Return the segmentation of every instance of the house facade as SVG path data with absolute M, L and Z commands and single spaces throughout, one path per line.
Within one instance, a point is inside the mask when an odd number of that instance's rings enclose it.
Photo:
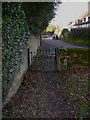
M 90 15 L 88 11 L 86 11 L 86 12 L 82 14 L 79 18 L 79 19 L 76 20 L 74 26 L 77 28 L 83 28 L 90 27 Z
M 79 18 L 74 21 L 71 21 L 68 25 L 69 30 L 70 29 L 75 28 L 83 28 L 90 27 L 90 0 L 88 3 L 88 11 L 84 12 Z

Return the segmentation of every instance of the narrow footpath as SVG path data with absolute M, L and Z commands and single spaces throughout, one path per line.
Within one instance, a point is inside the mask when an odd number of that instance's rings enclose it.
M 52 72 L 50 67 L 49 65 L 50 70 L 46 71 L 42 70 L 42 71 L 29 70 L 26 74 L 22 83 L 17 93 L 11 100 L 3 109 L 3 118 L 24 118 L 24 120 L 30 118 L 66 118 L 70 119 L 71 118 L 75 118 L 75 110 L 76 112 L 75 102 L 74 100 L 70 101 L 69 100 L 66 91 L 65 83 L 67 79 L 65 75 L 65 71 L 58 72 L 58 71 L 53 69 Z M 47 66 L 46 62 L 44 62 L 44 66 Z M 48 62 L 50 66 L 50 63 L 53 65 L 54 63 Z M 49 60 L 51 60 L 50 58 Z
M 64 73 L 54 72 L 34 72 L 28 71 L 20 88 L 17 93 L 5 107 L 3 110 L 3 117 L 18 118 L 54 118 L 74 118 L 74 110 L 75 110 L 73 102 L 73 100 L 71 104 L 70 104 L 68 100 L 67 96 L 65 92 L 65 86 L 64 88 L 65 82 Z

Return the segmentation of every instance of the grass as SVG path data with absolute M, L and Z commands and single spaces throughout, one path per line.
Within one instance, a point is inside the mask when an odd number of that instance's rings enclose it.
M 82 48 L 68 48 L 66 52 L 66 55 L 63 51 L 62 54 L 60 51 L 60 57 L 64 58 L 63 59 L 63 61 L 66 57 L 67 59 L 67 63 L 66 76 L 65 74 L 66 78 L 66 84 L 65 84 L 67 89 L 66 90 L 67 96 L 68 94 L 69 99 L 79 101 L 76 104 L 76 117 L 80 119 L 83 119 L 87 117 L 87 113 L 89 112 L 88 101 L 88 88 L 90 87 L 90 83 L 88 75 L 90 68 L 90 59 L 89 57 L 90 49 L 84 48 L 80 49 Z
M 65 86 L 66 84 L 67 92 L 66 90 L 68 97 L 69 95 L 69 99 L 73 99 L 79 102 L 76 103 L 76 114 L 77 118 L 78 118 L 82 119 L 81 118 L 85 119 L 87 116 L 88 111 L 89 113 L 89 107 L 87 98 L 88 94 L 88 84 L 89 84 L 90 87 L 90 83 L 88 83 L 88 82 L 89 78 L 87 77 L 88 76 L 88 72 L 86 68 L 86 71 L 85 68 L 82 66 L 79 70 L 76 68 L 74 68 L 74 71 L 72 67 L 70 70 L 68 68 L 67 80 Z M 87 76 L 86 75 L 87 74 Z
M 90 56 L 89 58 L 90 53 L 90 49 L 88 48 L 67 48 L 67 50 L 65 51 L 61 51 L 61 49 L 59 53 L 58 53 L 60 57 L 59 58 L 57 62 L 58 62 L 58 67 L 60 64 L 60 70 L 64 68 L 62 67 L 65 67 L 64 62 L 65 58 L 67 62 L 67 65 L 65 69 L 77 66 L 90 66 Z
M 86 48 L 81 48 L 83 49 L 79 48 L 78 49 L 76 48 L 68 48 L 67 51 L 67 55 L 70 56 L 70 60 L 68 62 L 68 66 L 78 65 L 76 64 L 84 66 L 90 66 L 90 61 L 89 63 L 90 59 L 89 57 L 90 51 L 90 49 Z
M 79 45 L 83 45 L 90 46 L 90 40 L 88 39 L 76 38 L 67 38 L 66 42 L 67 40 L 67 42 Z

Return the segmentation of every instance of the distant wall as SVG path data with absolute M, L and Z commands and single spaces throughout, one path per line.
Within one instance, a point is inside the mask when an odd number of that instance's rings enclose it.
M 30 38 L 28 42 L 29 53 L 30 52 L 32 52 L 32 56 L 36 55 L 38 47 L 40 46 L 40 36 L 30 36 Z M 30 66 L 31 64 L 31 54 L 29 54 L 30 56 Z
M 36 52 L 38 48 L 40 45 L 40 36 L 30 36 L 30 38 L 28 42 L 28 48 L 29 48 L 31 52 Z

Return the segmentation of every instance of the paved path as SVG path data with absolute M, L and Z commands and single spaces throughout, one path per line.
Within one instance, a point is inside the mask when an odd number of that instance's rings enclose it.
M 22 85 L 21 86 L 18 92 L 5 107 L 3 110 L 3 116 L 9 118 L 45 118 L 74 118 L 75 112 L 74 104 L 69 102 L 65 91 L 65 80 L 63 76 L 64 76 L 62 71 L 61 75 L 59 72 L 32 72 L 28 71 L 28 72 L 26 75 Z M 26 120 L 28 119 L 23 119 Z
M 57 69 L 55 59 L 55 49 L 51 47 L 53 46 L 48 45 L 50 46 L 45 45 L 47 44 L 42 43 L 42 47 L 41 45 L 38 50 L 37 55 L 34 60 L 31 66 L 30 67 L 31 70 L 37 70 L 41 71 L 39 70 L 44 71 L 56 71 Z
M 47 45 L 48 45 L 54 48 L 62 47 L 69 48 L 85 48 L 77 45 L 76 45 L 65 42 L 61 40 L 57 40 L 50 38 L 43 38 L 43 42 Z
M 44 70 L 45 69 L 45 71 L 33 71 L 29 70 L 25 76 L 25 77 L 17 93 L 11 100 L 3 109 L 3 117 L 10 118 L 31 118 L 74 118 L 75 116 L 75 108 L 73 102 L 68 101 L 68 97 L 67 97 L 65 85 L 66 81 L 65 75 L 64 71 L 58 72 L 54 69 L 55 65 L 54 64 L 55 60 L 51 58 L 45 60 L 45 57 L 43 65 L 40 63 L 38 67 L 39 67 Z M 37 60 L 43 62 L 42 57 L 41 60 Z M 43 48 L 48 48 L 45 46 L 43 46 Z M 49 70 L 47 73 L 46 70 Z
M 27 120 L 27 119 L 31 118 L 30 120 L 33 118 L 55 118 L 55 120 L 58 118 L 61 119 L 65 119 L 67 118 L 68 120 L 71 118 L 75 118 L 76 112 L 76 106 L 78 102 L 78 100 L 75 100 L 68 96 L 67 93 L 66 82 L 68 81 L 64 71 L 56 72 L 58 71 L 47 71 L 49 72 L 41 71 L 28 71 L 17 93 L 11 100 L 3 109 L 3 117 L 6 117 L 7 119 L 11 118 L 23 118 L 23 120 Z M 49 47 L 53 48 L 58 46 L 58 47 L 62 44 L 65 46 L 67 46 L 67 44 L 66 44 L 61 41 L 48 39 L 43 41 Z M 45 67 L 47 67 L 47 60 L 44 64 Z M 46 46 L 42 46 L 45 48 L 46 48 Z M 69 47 L 71 45 L 69 44 L 68 44 Z M 52 69 L 50 65 L 50 69 Z M 70 75 L 72 72 L 71 70 L 71 72 Z M 73 72 L 75 73 L 74 70 Z M 51 62 L 51 59 L 50 60 Z M 41 67 L 41 64 L 40 65 Z M 68 75 L 69 77 L 69 74 Z
M 71 81 L 72 80 L 76 78 L 77 81 L 77 77 L 73 77 L 71 80 L 71 76 L 76 76 L 75 75 L 76 73 L 74 70 L 70 72 L 69 71 L 67 75 L 66 72 L 67 71 L 61 71 L 59 72 L 55 70 L 55 66 L 54 64 L 55 60 L 51 58 L 49 59 L 45 59 L 45 57 L 42 61 L 42 57 L 36 62 L 38 62 L 36 66 L 34 62 L 35 68 L 35 69 L 39 70 L 37 71 L 29 70 L 25 76 L 25 77 L 17 93 L 11 100 L 3 109 L 2 114 L 3 112 L 3 117 L 8 119 L 11 118 L 23 118 L 23 120 L 26 120 L 30 118 L 32 119 L 33 118 L 55 118 L 55 120 L 58 118 L 61 119 L 65 119 L 67 118 L 68 120 L 71 118 L 75 119 L 77 109 L 76 107 L 78 103 L 78 99 L 75 98 L 75 99 L 68 95 L 67 92 L 68 87 L 66 85 L 68 84 L 65 84 L 69 81 L 69 77 Z M 60 45 L 58 44 L 63 43 L 64 45 L 66 44 L 61 41 L 48 39 L 47 40 L 43 40 L 44 43 L 40 49 L 49 49 L 53 52 L 54 48 L 58 46 L 59 47 Z M 47 55 L 51 55 L 50 53 Z M 74 75 L 71 74 L 75 73 Z M 48 70 L 50 71 L 45 71 Z M 53 48 L 51 49 L 49 48 Z

